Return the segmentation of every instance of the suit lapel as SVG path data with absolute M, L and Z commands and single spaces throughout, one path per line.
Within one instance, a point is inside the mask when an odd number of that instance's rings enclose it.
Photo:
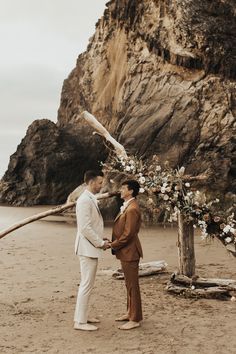
M 96 208 L 100 216 L 101 218 L 102 216 L 101 211 L 100 210 L 96 203 L 91 196 L 89 196 Z
M 136 201 L 136 199 L 133 199 L 128 205 L 125 209 L 123 213 L 121 213 L 119 212 L 114 221 L 115 222 L 118 220 L 121 215 L 125 214 L 127 210 L 132 203 Z
M 114 220 L 115 223 L 122 214 L 119 212 Z

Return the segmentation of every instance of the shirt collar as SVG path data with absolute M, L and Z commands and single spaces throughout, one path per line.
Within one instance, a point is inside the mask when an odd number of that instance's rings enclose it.
M 120 209 L 120 214 L 124 214 L 123 213 L 130 203 L 131 201 L 135 199 L 134 197 L 128 200 L 129 201 L 124 201 L 124 202 Z
M 132 198 L 127 201 L 124 201 L 123 206 L 126 207 L 128 206 L 131 201 L 135 199 L 133 196 Z

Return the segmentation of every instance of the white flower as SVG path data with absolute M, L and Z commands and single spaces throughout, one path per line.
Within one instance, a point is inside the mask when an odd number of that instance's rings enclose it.
M 143 176 L 139 178 L 139 182 L 142 184 L 144 184 L 146 180 L 145 177 L 144 178 Z
M 190 187 L 190 183 L 186 182 L 185 185 L 188 189 Z
M 175 214 L 172 214 L 172 219 L 173 221 L 177 221 L 177 214 L 173 213 Z
M 170 186 L 169 188 L 168 186 L 166 189 L 166 192 L 170 192 L 171 190 Z
M 159 166 L 156 166 L 156 170 L 157 172 L 161 171 L 161 166 L 157 165 Z
M 195 286 L 193 284 L 191 287 L 191 290 L 194 290 L 195 288 Z
M 126 166 L 125 170 L 128 172 L 132 169 L 131 168 L 130 166 Z
M 232 241 L 231 238 L 232 237 L 227 237 L 226 239 L 225 237 L 225 242 L 228 243 L 230 243 Z
M 166 202 L 169 198 L 169 196 L 165 194 L 163 198 Z
M 231 228 L 230 225 L 226 225 L 223 230 L 224 233 L 226 233 L 230 232 Z
M 167 187 L 168 183 L 164 182 L 163 185 L 163 187 Z
M 144 188 L 140 188 L 139 192 L 142 193 L 146 192 L 145 191 L 145 189 Z
M 201 239 L 204 240 L 206 239 L 208 235 L 206 231 L 204 230 L 206 229 L 202 229 L 201 232 Z
M 134 167 L 136 166 L 132 165 L 129 167 L 133 170 L 136 168 Z
M 135 164 L 134 160 L 130 160 L 130 164 L 134 165 Z
M 122 166 L 125 166 L 127 164 L 124 162 L 122 162 Z
M 161 193 L 163 193 L 164 194 L 166 190 L 165 187 L 161 187 Z

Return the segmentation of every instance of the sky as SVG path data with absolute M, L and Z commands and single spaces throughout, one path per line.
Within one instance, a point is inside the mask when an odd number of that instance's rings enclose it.
M 75 66 L 78 55 L 85 51 L 90 37 L 94 34 L 96 22 L 103 14 L 107 0 L 0 0 L 0 41 L 1 45 L 0 64 L 0 179 L 7 169 L 10 155 L 15 152 L 26 132 L 28 126 L 36 119 L 46 118 L 56 122 L 63 81 L 69 74 Z

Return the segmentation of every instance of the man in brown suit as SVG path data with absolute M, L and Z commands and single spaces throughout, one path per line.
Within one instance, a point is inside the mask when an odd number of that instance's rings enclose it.
M 140 187 L 139 183 L 134 180 L 128 180 L 122 183 L 121 191 L 121 197 L 124 201 L 124 203 L 114 222 L 111 247 L 112 251 L 121 262 L 122 269 L 124 273 L 126 287 L 127 289 L 127 312 L 128 313 L 115 320 L 120 321 L 128 321 L 127 323 L 117 328 L 127 330 L 135 328 L 140 326 L 140 322 L 142 318 L 141 296 L 140 293 L 138 273 L 140 256 L 141 258 L 143 256 L 142 249 L 138 235 L 141 223 L 141 215 L 139 207 L 135 197 L 138 195 Z

